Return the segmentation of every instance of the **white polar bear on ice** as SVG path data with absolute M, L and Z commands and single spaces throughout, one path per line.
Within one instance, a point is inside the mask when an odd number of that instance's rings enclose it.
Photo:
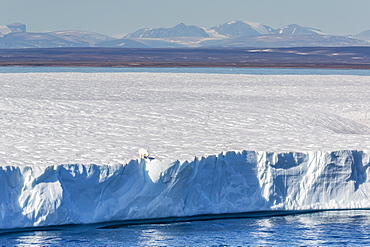
M 138 150 L 139 158 L 144 159 L 149 159 L 149 154 L 148 150 L 144 149 L 145 148 L 141 148 Z

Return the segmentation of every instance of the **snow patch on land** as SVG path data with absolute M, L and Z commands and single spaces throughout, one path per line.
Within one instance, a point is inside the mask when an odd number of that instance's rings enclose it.
M 10 28 L 5 25 L 1 25 L 0 28 L 0 37 L 7 34 L 12 32 L 12 30 Z
M 325 33 L 319 30 L 315 29 L 309 29 L 311 28 L 307 29 L 312 32 L 316 33 L 320 35 L 327 35 Z
M 214 29 L 206 28 L 201 28 L 211 37 L 213 38 L 203 38 L 202 41 L 207 40 L 211 40 L 215 38 L 219 39 L 223 39 L 228 37 L 225 35 L 220 34 L 216 31 Z
M 264 24 L 260 23 L 253 22 L 249 22 L 243 21 L 245 23 L 249 25 L 255 30 L 261 34 L 269 34 L 271 33 L 270 30 L 268 30 Z

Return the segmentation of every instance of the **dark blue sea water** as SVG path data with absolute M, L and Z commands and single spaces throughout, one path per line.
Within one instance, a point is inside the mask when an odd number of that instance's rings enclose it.
M 0 245 L 15 246 L 29 246 L 33 245 L 42 246 L 200 246 L 264 246 L 268 245 L 283 246 L 341 246 L 345 245 L 356 246 L 370 246 L 370 210 L 355 210 L 353 211 L 331 211 L 306 214 L 283 216 L 251 218 L 185 222 L 168 224 L 153 224 L 126 226 L 115 229 L 97 229 L 99 226 L 89 226 L 71 227 L 60 230 L 55 230 L 31 231 L 19 233 L 9 233 L 0 235 Z
M 0 233 L 0 246 L 169 246 L 247 246 L 264 246 L 268 245 L 283 246 L 340 246 L 344 245 L 357 246 L 370 246 L 370 210 L 351 210 L 349 211 L 331 211 L 283 216 L 246 218 L 188 222 L 165 224 L 149 224 L 125 226 L 113 229 L 100 229 L 98 225 L 73 226 L 58 228 L 52 227 L 41 230 L 37 229 L 19 232 Z M 226 68 L 50 68 L 44 67 L 38 68 L 28 67 L 0 67 L 0 73 L 33 73 L 44 72 L 48 73 L 69 72 L 81 72 L 86 73 L 99 72 L 103 73 L 130 72 L 186 73 L 249 74 L 260 75 L 349 75 L 370 76 L 370 70 L 343 70 L 321 69 L 252 69 L 238 68 L 234 69 Z

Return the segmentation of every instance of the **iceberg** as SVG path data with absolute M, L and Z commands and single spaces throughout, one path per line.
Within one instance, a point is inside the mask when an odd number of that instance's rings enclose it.
M 370 105 L 368 76 L 340 75 L 267 75 L 181 73 L 93 73 L 71 72 L 45 73 L 18 73 L 0 73 L 0 230 L 68 225 L 123 222 L 210 216 L 225 217 L 239 214 L 265 212 L 301 212 L 315 210 L 369 208 Z M 135 159 L 139 148 L 149 150 L 154 160 Z
M 298 211 L 336 209 L 359 209 L 370 208 L 370 180 L 369 182 L 370 151 L 344 150 L 340 151 L 284 152 L 246 151 L 236 152 L 232 151 L 206 157 L 196 158 L 192 161 L 178 161 L 172 162 L 142 159 L 132 160 L 126 164 L 104 165 L 93 165 L 72 164 L 49 166 L 0 166 L 0 228 L 5 229 L 73 224 L 87 224 L 103 222 L 208 215 L 216 215 L 264 211 Z

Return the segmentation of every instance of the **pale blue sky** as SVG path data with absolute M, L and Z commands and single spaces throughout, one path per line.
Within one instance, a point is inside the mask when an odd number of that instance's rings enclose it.
M 278 28 L 288 24 L 297 24 L 317 28 L 328 34 L 345 35 L 354 34 L 370 29 L 370 0 L 246 0 L 121 0 L 0 0 L 0 26 L 14 22 L 26 23 L 28 31 L 86 30 L 106 34 L 129 33 L 145 27 L 171 27 L 182 22 L 188 25 L 195 25 L 205 27 L 215 26 L 231 20 L 240 20 L 264 23 L 274 28 Z

